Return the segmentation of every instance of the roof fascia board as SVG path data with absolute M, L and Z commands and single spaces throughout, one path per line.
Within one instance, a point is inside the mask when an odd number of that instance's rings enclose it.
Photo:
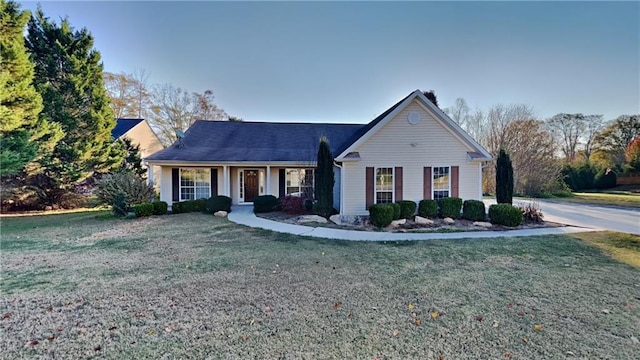
M 283 166 L 299 168 L 312 167 L 316 166 L 315 162 L 286 161 L 268 162 L 257 162 L 253 161 L 249 162 L 233 161 L 187 161 L 165 160 L 149 160 L 143 159 L 147 164 L 161 166 L 208 166 L 212 167 L 221 166 L 256 167 L 263 167 L 267 166 L 278 167 L 283 167 Z

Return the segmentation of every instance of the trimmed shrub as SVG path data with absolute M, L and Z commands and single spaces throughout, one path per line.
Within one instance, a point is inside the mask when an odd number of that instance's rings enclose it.
M 280 199 L 280 206 L 283 212 L 290 214 L 300 214 L 304 212 L 305 199 L 301 197 L 295 196 L 288 196 Z
M 418 211 L 418 215 L 425 218 L 435 218 L 437 215 L 438 206 L 437 205 L 437 200 L 425 199 L 419 202 Z
M 137 204 L 132 206 L 132 208 L 137 218 L 142 217 L 150 216 L 153 215 L 154 209 L 154 205 L 151 203 L 143 203 L 141 204 Z
M 401 208 L 399 204 L 397 203 L 389 203 L 389 205 L 391 205 L 394 211 L 393 214 L 393 220 L 397 220 L 401 218 Z
M 374 204 L 369 207 L 369 211 L 371 223 L 375 226 L 380 228 L 385 227 L 390 225 L 393 220 L 394 215 L 395 211 L 393 205 L 394 204 Z
M 313 200 L 309 199 L 306 199 L 304 202 L 304 207 L 306 211 L 310 212 L 312 211 L 314 207 L 314 203 Z
M 460 217 L 463 202 L 461 198 L 455 197 L 450 197 L 446 198 L 439 199 L 439 205 L 440 215 L 444 218 L 449 217 L 455 219 Z
M 167 213 L 168 205 L 166 202 L 162 201 L 156 201 L 151 203 L 153 207 L 153 215 L 164 215 Z
M 203 198 L 199 199 L 190 201 L 192 202 L 192 212 L 205 212 L 207 199 Z
M 210 198 L 206 200 L 204 212 L 212 214 L 218 211 L 224 211 L 228 213 L 231 212 L 231 208 L 232 200 L 230 197 L 222 195 L 218 195 Z
M 486 212 L 485 205 L 483 201 L 475 200 L 465 200 L 463 203 L 463 218 L 473 221 L 484 221 L 486 218 Z
M 523 213 L 521 209 L 513 206 L 509 204 L 494 204 L 489 207 L 489 216 L 491 224 L 505 225 L 503 226 L 513 227 L 521 225 L 523 222 Z
M 203 199 L 194 200 L 179 202 L 174 202 L 172 205 L 172 213 L 177 214 L 181 213 L 200 212 L 204 212 L 207 199 L 201 198 Z
M 271 195 L 264 195 L 262 196 L 256 196 L 254 199 L 254 213 L 258 213 L 271 212 L 275 210 L 278 206 L 278 200 L 275 196 Z
M 402 200 L 397 202 L 397 203 L 400 207 L 400 219 L 409 219 L 414 215 L 416 211 L 417 205 L 414 201 L 406 200 Z
M 172 205 L 172 213 L 175 214 L 185 213 L 190 212 L 188 208 L 189 208 L 189 206 L 188 202 L 174 202 Z

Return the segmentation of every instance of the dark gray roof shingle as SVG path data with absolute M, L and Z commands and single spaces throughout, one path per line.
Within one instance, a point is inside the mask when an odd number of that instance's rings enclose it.
M 116 119 L 116 125 L 112 131 L 112 138 L 117 139 L 141 122 L 145 119 Z
M 208 121 L 196 121 L 187 131 L 183 139 L 174 143 L 169 147 L 148 157 L 147 160 L 166 161 L 246 162 L 273 162 L 277 161 L 290 162 L 312 162 L 316 160 L 318 146 L 320 137 L 325 136 L 329 141 L 332 151 L 335 157 L 339 148 L 367 124 L 276 123 L 258 122 Z

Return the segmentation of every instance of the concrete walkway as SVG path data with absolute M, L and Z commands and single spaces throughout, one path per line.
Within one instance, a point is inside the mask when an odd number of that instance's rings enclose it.
M 570 226 L 564 227 L 528 229 L 501 231 L 479 231 L 444 233 L 398 233 L 349 230 L 288 224 L 257 217 L 253 212 L 253 206 L 232 206 L 232 211 L 228 216 L 230 221 L 246 226 L 290 234 L 323 238 L 357 241 L 391 241 L 414 240 L 451 239 L 476 238 L 486 238 L 530 236 L 563 234 L 602 230 Z

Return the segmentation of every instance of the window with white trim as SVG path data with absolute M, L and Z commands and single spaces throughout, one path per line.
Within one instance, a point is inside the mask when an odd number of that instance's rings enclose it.
M 184 201 L 210 197 L 211 189 L 211 180 L 210 169 L 206 168 L 180 168 L 180 201 Z
M 393 182 L 394 176 L 394 169 L 390 167 L 391 168 L 376 168 L 375 198 L 376 204 L 387 203 L 392 203 L 394 195 L 393 192 L 394 186 Z
M 437 200 L 443 198 L 450 197 L 450 167 L 433 167 L 433 179 L 432 183 L 433 195 L 433 199 Z
M 296 169 L 285 169 L 286 178 L 285 176 L 286 184 L 286 195 L 302 197 L 310 199 L 314 199 L 314 169 L 309 169 L 300 168 Z

